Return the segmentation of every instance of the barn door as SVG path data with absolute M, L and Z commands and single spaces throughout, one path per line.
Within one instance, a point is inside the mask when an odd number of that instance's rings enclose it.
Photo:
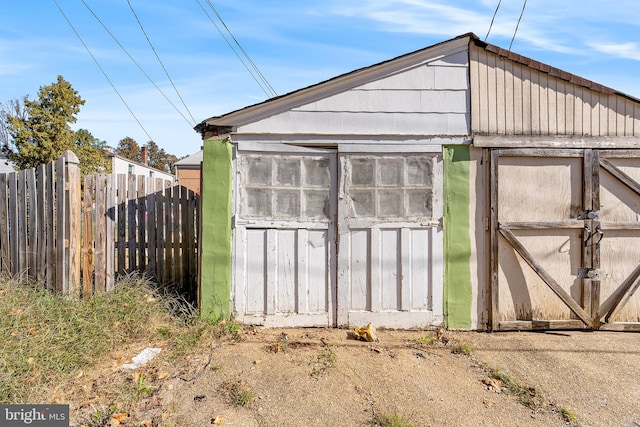
M 434 153 L 402 154 L 381 153 L 375 154 L 353 153 L 340 153 L 340 181 L 338 193 L 339 220 L 338 225 L 338 325 L 363 325 L 370 322 L 379 327 L 418 327 L 436 324 L 442 322 L 442 228 L 439 221 L 442 216 L 442 156 Z
M 289 152 L 279 153 L 238 151 L 237 162 L 234 249 L 233 305 L 236 318 L 241 322 L 271 326 L 332 326 L 335 322 L 335 281 L 336 155 L 330 150 L 291 147 Z
M 640 234 L 640 162 L 638 156 L 630 152 L 590 150 L 514 150 L 503 149 L 491 151 L 491 248 L 492 326 L 494 330 L 573 328 L 633 329 L 640 313 L 639 299 L 634 296 L 640 275 L 640 250 L 637 245 Z
M 600 329 L 617 330 L 640 330 L 640 293 L 636 292 L 640 284 L 640 152 L 636 151 L 610 150 L 597 152 L 596 165 L 599 174 L 598 187 L 598 213 L 594 228 L 596 241 L 594 255 L 598 260 L 599 289 L 594 289 L 594 304 L 598 309 L 597 317 Z

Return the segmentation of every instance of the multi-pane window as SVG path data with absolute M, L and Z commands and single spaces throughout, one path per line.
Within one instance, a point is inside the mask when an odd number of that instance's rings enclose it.
M 243 186 L 243 216 L 247 218 L 296 220 L 319 219 L 329 218 L 330 172 L 329 158 L 323 157 L 264 155 L 244 155 Z
M 348 194 L 351 204 L 350 217 L 389 219 L 414 218 L 430 218 L 432 214 L 432 201 L 433 179 L 432 168 L 433 156 L 383 156 L 379 157 L 357 156 L 352 156 L 348 158 L 349 165 Z

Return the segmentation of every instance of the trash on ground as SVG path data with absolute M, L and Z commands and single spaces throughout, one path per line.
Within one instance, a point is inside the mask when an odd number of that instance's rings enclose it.
M 379 341 L 379 340 L 375 333 L 375 327 L 370 323 L 365 327 L 360 327 L 356 326 L 355 328 L 354 335 L 357 339 L 370 342 Z
M 146 348 L 137 355 L 132 358 L 132 363 L 123 364 L 121 368 L 133 370 L 145 364 L 157 356 L 161 352 L 162 348 Z

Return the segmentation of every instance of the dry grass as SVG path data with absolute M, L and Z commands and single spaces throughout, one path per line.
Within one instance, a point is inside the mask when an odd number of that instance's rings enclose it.
M 99 293 L 90 298 L 80 300 L 38 288 L 16 279 L 0 280 L 0 389 L 0 403 L 25 403 L 43 401 L 50 401 L 54 388 L 61 383 L 76 376 L 131 341 L 150 342 L 161 340 L 166 343 L 167 357 L 176 358 L 193 348 L 206 335 L 220 335 L 225 333 L 220 327 L 199 319 L 192 308 L 173 297 L 160 295 L 145 277 L 129 276 L 121 279 L 113 292 Z M 140 395 L 141 388 L 137 387 L 136 393 Z

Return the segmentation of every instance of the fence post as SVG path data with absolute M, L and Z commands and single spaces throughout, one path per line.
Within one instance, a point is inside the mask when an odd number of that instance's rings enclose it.
M 69 150 L 64 152 L 57 162 L 57 210 L 58 238 L 56 275 L 57 289 L 79 297 L 80 293 L 80 231 L 81 227 L 80 180 L 79 160 L 75 154 Z

